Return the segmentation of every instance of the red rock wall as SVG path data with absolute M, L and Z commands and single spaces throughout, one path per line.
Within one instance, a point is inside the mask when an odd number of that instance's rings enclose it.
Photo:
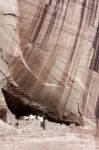
M 10 109 L 13 108 L 12 112 L 18 115 L 24 114 L 24 112 L 35 113 L 45 115 L 49 119 L 54 121 L 63 122 L 74 122 L 78 124 L 82 124 L 82 116 L 83 114 L 88 116 L 94 118 L 96 103 L 99 93 L 99 73 L 99 59 L 98 55 L 99 49 L 99 5 L 98 0 L 56 0 L 31 0 L 19 0 L 18 2 L 20 15 L 18 23 L 18 30 L 17 34 L 18 50 L 20 57 L 14 55 L 13 65 L 11 65 L 11 75 L 9 79 L 13 80 L 8 83 L 3 92 Z M 13 107 L 13 98 L 16 103 L 17 104 Z M 11 98 L 8 98 L 10 94 Z

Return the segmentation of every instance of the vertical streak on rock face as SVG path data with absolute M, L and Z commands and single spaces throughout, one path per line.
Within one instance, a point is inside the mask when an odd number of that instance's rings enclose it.
M 78 28 L 77 32 L 74 43 L 73 48 L 70 59 L 71 62 L 73 55 L 74 57 L 74 51 L 75 53 L 76 46 L 79 36 L 81 29 L 84 17 L 85 9 L 87 4 L 87 0 L 83 0 L 83 2 L 82 6 L 80 19 Z
M 93 15 L 92 20 L 92 24 L 94 24 L 96 19 L 98 7 L 98 0 L 94 1 L 96 2 L 95 5 Z
M 36 40 L 39 34 L 43 24 L 45 17 L 47 12 L 48 6 L 49 5 L 45 4 L 44 9 L 42 13 L 42 16 L 36 30 L 34 34 L 33 38 L 31 42 L 34 43 Z
M 89 8 L 89 12 L 88 16 L 89 14 L 89 19 L 87 18 L 89 21 L 89 25 L 90 25 L 93 15 L 95 7 L 95 2 L 91 0 L 89 0 L 88 6 Z
M 63 18 L 63 22 L 61 26 L 61 27 L 57 40 L 56 44 L 52 53 L 52 56 L 54 54 L 57 47 L 58 42 L 63 28 L 66 17 L 67 12 L 69 3 L 69 0 L 67 2 L 67 3 L 65 11 Z M 62 9 L 63 9 L 64 1 L 63 1 L 62 5 Z
M 54 22 L 55 24 L 55 21 L 57 18 L 58 11 L 60 3 L 60 0 L 57 0 L 55 6 L 54 10 L 53 11 L 51 19 L 49 24 L 44 38 L 42 42 L 42 47 L 43 45 L 43 44 L 47 42 L 49 38 L 53 28 Z
M 90 67 L 90 69 L 91 69 L 99 73 L 99 23 L 98 25 L 95 37 L 93 44 L 94 53 Z

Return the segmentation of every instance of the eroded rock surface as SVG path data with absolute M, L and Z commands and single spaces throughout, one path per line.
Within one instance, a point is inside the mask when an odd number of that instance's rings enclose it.
M 99 92 L 99 5 L 98 0 L 52 0 L 17 0 L 9 0 L 6 2 L 3 0 L 1 0 L 0 5 L 0 39 L 1 59 L 0 68 L 2 85 L 1 87 L 7 104 L 9 108 L 17 117 L 22 115 L 35 114 L 44 116 L 51 121 L 67 123 L 73 122 L 78 125 L 83 124 L 82 116 L 87 115 L 88 117 L 95 118 L 94 111 L 95 113 L 96 102 L 98 98 Z

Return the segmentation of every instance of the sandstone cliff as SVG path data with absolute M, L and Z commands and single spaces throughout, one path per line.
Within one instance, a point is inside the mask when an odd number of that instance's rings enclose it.
M 43 115 L 48 119 L 52 121 L 64 123 L 68 123 L 73 122 L 78 125 L 83 124 L 82 116 L 86 115 L 89 117 L 95 118 L 94 114 L 97 100 L 98 100 L 99 90 L 99 4 L 98 0 L 38 0 L 17 0 L 19 1 L 13 0 L 1 0 L 0 3 L 0 51 L 1 55 L 0 64 L 0 74 L 1 88 L 5 98 L 7 104 L 10 110 L 17 116 L 32 114 Z

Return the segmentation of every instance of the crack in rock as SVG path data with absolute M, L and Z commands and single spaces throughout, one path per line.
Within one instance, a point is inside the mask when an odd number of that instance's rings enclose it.
M 0 47 L 1 56 L 2 60 L 8 65 L 10 64 L 4 59 L 3 52 L 3 51 Z
M 11 13 L 3 13 L 4 16 L 8 16 L 19 17 L 15 14 Z

